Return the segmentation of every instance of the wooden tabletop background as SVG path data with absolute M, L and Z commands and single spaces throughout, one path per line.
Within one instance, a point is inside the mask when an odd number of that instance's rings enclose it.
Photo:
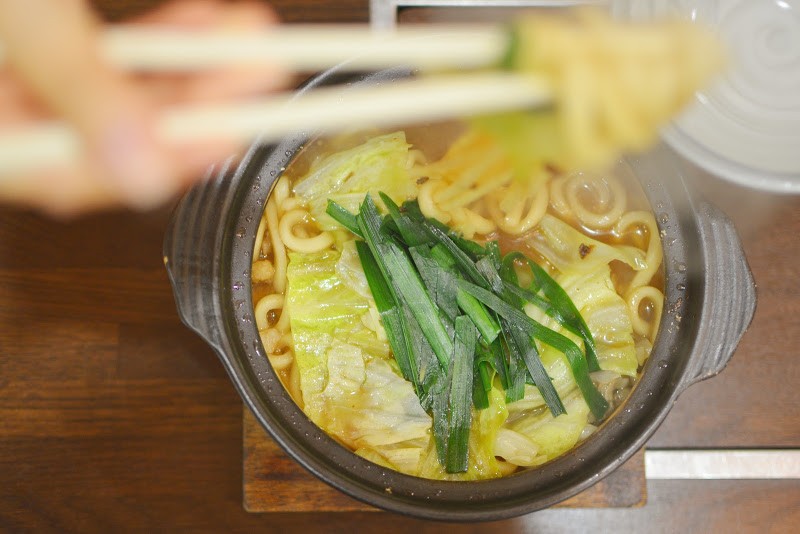
M 0 206 L 0 532 L 226 531 L 340 532 L 345 531 L 438 532 L 444 525 L 380 513 L 248 514 L 242 506 L 242 404 L 213 352 L 179 322 L 161 259 L 161 243 L 170 208 L 147 214 L 112 212 L 61 223 L 14 207 Z M 800 252 L 800 199 L 755 193 L 698 174 L 697 187 L 729 213 L 738 228 L 758 287 L 759 303 L 755 319 L 728 368 L 719 376 L 688 389 L 648 445 L 661 448 L 800 448 Z M 581 532 L 588 530 L 667 532 L 788 532 L 800 522 L 800 481 L 657 481 L 648 481 L 648 504 L 634 509 L 551 509 L 509 521 L 477 525 L 447 525 L 460 532 Z M 272 3 L 287 21 L 367 21 L 367 0 L 281 0 Z M 96 2 L 109 19 L 119 19 L 159 2 L 149 1 L 106 2 Z

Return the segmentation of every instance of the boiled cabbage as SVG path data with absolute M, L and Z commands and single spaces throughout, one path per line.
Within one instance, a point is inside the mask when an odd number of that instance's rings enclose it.
M 644 252 L 636 247 L 628 246 L 612 246 L 596 240 L 588 236 L 552 215 L 546 214 L 532 233 L 529 242 L 534 249 L 541 254 L 562 273 L 589 272 L 608 264 L 614 260 L 622 261 L 636 271 L 644 269 L 647 265 Z
M 341 226 L 325 213 L 329 198 L 353 213 L 356 213 L 366 194 L 370 194 L 380 206 L 379 191 L 386 194 L 399 204 L 406 200 L 416 196 L 416 184 L 409 176 L 408 167 L 410 146 L 406 141 L 404 132 L 397 132 L 371 138 L 364 143 L 353 148 L 328 155 L 313 165 L 311 169 L 294 187 L 294 191 L 308 206 L 310 212 L 323 230 L 334 230 Z
M 299 370 L 305 412 L 317 425 L 363 456 L 407 472 L 414 472 L 430 440 L 431 418 L 422 408 L 412 386 L 394 370 L 387 342 L 366 326 L 364 317 L 375 304 L 355 290 L 340 277 L 340 252 L 333 250 L 310 254 L 290 253 L 287 274 L 286 310 L 290 317 L 296 362 Z
M 590 273 L 560 275 L 557 280 L 570 297 L 592 333 L 600 366 L 604 370 L 614 371 L 627 376 L 635 377 L 637 373 L 638 363 L 633 335 L 633 329 L 627 304 L 615 290 L 611 277 L 610 267 L 605 265 Z
M 638 365 L 632 325 L 625 301 L 615 292 L 609 265 L 601 265 L 593 271 L 583 272 L 572 268 L 568 274 L 559 275 L 555 278 L 573 302 L 589 328 L 595 343 L 596 352 L 601 369 L 615 372 L 622 375 L 636 377 Z M 566 358 L 562 353 L 547 345 L 539 343 L 541 359 L 560 397 L 564 398 L 577 388 Z M 524 311 L 533 319 L 569 338 L 582 349 L 583 342 L 581 338 L 568 331 L 552 318 L 535 306 L 527 304 Z M 536 387 L 526 386 L 524 398 L 508 407 L 511 411 L 518 412 L 544 406 L 544 400 Z
M 588 421 L 589 408 L 579 393 L 577 393 L 563 400 L 567 412 L 554 418 L 550 412 L 545 410 L 539 415 L 530 414 L 519 418 L 508 424 L 507 428 L 524 436 L 537 446 L 537 458 L 542 462 L 550 460 L 566 452 L 576 445 Z

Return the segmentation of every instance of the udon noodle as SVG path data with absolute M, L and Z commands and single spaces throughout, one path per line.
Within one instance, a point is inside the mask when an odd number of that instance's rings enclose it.
M 529 169 L 525 179 L 519 179 L 512 164 L 490 136 L 469 127 L 441 155 L 410 145 L 401 166 L 405 175 L 404 198 L 416 198 L 424 215 L 439 220 L 461 235 L 479 243 L 496 240 L 503 251 L 520 251 L 546 269 L 572 297 L 593 330 L 599 353 L 608 355 L 601 363 L 602 370 L 592 374 L 592 380 L 612 407 L 620 404 L 632 388 L 657 336 L 664 300 L 661 244 L 656 221 L 637 182 L 623 162 L 609 173 L 563 172 L 543 164 Z M 298 186 L 342 146 L 329 141 L 306 153 L 280 177 L 267 203 L 256 238 L 252 273 L 255 318 L 266 354 L 294 401 L 335 438 L 371 461 L 418 476 L 434 478 L 457 478 L 431 466 L 430 422 L 418 407 L 404 410 L 401 424 L 394 418 L 393 432 L 399 424 L 415 428 L 408 439 L 386 444 L 366 436 L 358 421 L 345 420 L 357 411 L 339 404 L 318 406 L 319 399 L 307 397 L 308 378 L 304 380 L 297 358 L 287 294 L 293 258 L 335 255 L 337 276 L 358 278 L 360 266 L 347 261 L 352 235 L 328 221 L 322 221 L 314 201 L 298 192 Z M 506 404 L 492 415 L 472 413 L 479 430 L 494 416 L 489 463 L 470 470 L 468 478 L 497 477 L 540 464 L 559 455 L 590 435 L 601 422 L 587 413 L 584 402 L 560 369 L 557 356 L 547 356 L 547 347 L 542 347 L 542 356 L 569 413 L 554 419 L 547 411 L 535 386 L 527 385 L 523 400 Z M 363 361 L 391 360 L 380 317 L 369 294 L 360 321 L 373 336 L 371 343 L 384 345 Z M 537 437 L 537 431 L 556 432 L 553 421 L 570 430 L 553 441 Z M 329 354 L 325 378 L 330 382 L 343 371 Z M 392 364 L 380 367 L 381 372 L 391 369 L 395 378 L 380 375 L 382 380 L 403 380 Z M 529 305 L 524 311 L 544 322 L 549 320 Z M 373 380 L 358 364 L 360 385 Z M 312 395 L 327 395 L 320 384 Z M 381 406 L 371 405 L 365 412 L 374 413 Z

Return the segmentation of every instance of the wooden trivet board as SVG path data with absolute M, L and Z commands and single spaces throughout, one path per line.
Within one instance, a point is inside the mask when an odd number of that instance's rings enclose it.
M 246 406 L 243 410 L 244 473 L 243 482 L 244 508 L 250 512 L 318 512 L 377 511 L 379 510 L 349 497 L 315 478 L 286 454 L 266 433 Z M 615 508 L 643 506 L 646 502 L 646 483 L 644 465 L 644 450 L 640 451 L 612 474 L 585 491 L 557 505 L 561 507 L 582 508 Z

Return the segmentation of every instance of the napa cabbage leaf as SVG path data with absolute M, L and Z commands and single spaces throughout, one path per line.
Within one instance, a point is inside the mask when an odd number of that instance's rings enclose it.
M 614 260 L 621 261 L 637 271 L 647 267 L 644 251 L 635 247 L 622 245 L 612 246 L 601 242 L 590 237 L 550 214 L 546 214 L 532 233 L 529 240 L 530 245 L 562 273 L 588 272 L 598 269 Z
M 616 372 L 623 375 L 635 377 L 638 369 L 638 362 L 633 334 L 633 329 L 627 304 L 615 290 L 611 277 L 611 271 L 609 265 L 602 265 L 589 272 L 572 270 L 567 274 L 557 275 L 557 281 L 573 302 L 588 326 L 594 340 L 600 369 Z M 525 306 L 525 312 L 531 317 L 548 327 L 568 337 L 581 347 L 582 340 L 558 324 L 553 318 L 546 315 L 539 309 L 530 304 Z M 559 353 L 545 344 L 542 349 L 542 360 L 550 362 L 547 372 L 552 373 L 558 369 L 557 358 Z M 572 380 L 571 375 L 567 375 L 566 380 Z M 556 385 L 560 395 L 563 392 Z
M 583 431 L 587 424 L 590 412 L 586 403 L 580 394 L 577 392 L 564 400 L 567 412 L 554 418 L 549 411 L 543 410 L 539 415 L 531 414 L 511 420 L 509 424 L 504 427 L 525 437 L 536 446 L 537 455 L 535 463 L 539 463 L 550 460 L 568 451 L 577 444 Z
M 415 196 L 416 184 L 408 175 L 409 147 L 404 132 L 400 131 L 371 138 L 365 142 L 350 149 L 333 153 L 321 159 L 312 166 L 309 172 L 296 183 L 293 190 L 308 206 L 310 212 L 323 230 L 332 230 L 342 227 L 326 213 L 329 198 L 352 213 L 356 213 L 365 196 L 369 194 L 380 205 L 379 191 L 383 192 L 398 204 Z
M 287 274 L 286 310 L 289 314 L 305 412 L 319 426 L 362 456 L 385 465 L 408 472 L 415 472 L 430 439 L 431 418 L 422 408 L 411 384 L 399 376 L 390 357 L 388 342 L 369 327 L 370 321 L 365 317 L 374 303 L 354 289 L 341 275 L 341 254 L 335 249 L 312 254 L 290 253 Z

